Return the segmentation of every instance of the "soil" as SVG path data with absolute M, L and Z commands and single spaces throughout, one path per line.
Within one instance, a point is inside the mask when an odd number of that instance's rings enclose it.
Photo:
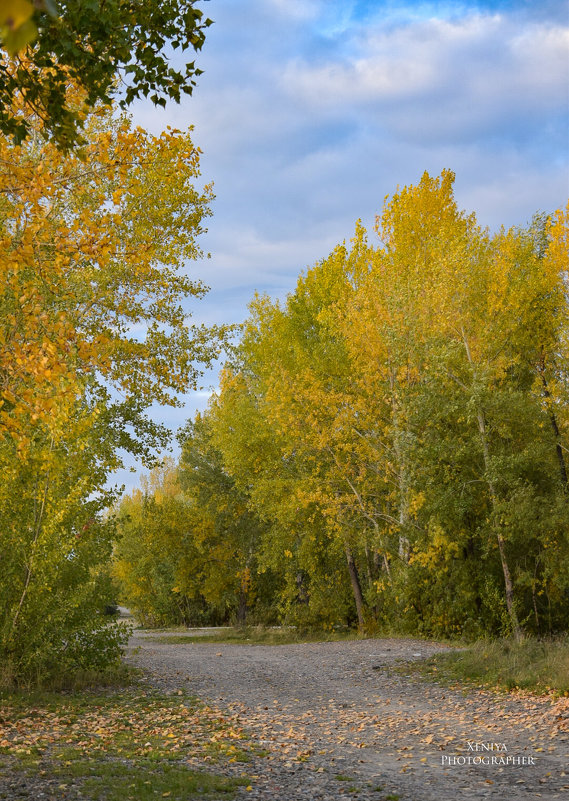
M 209 766 L 220 772 L 252 775 L 251 789 L 239 790 L 239 798 L 287 801 L 316 800 L 335 801 L 346 796 L 365 801 L 449 801 L 481 799 L 569 799 L 569 712 L 567 700 L 444 687 L 393 667 L 425 658 L 447 646 L 411 639 L 376 639 L 272 646 L 210 643 L 194 640 L 187 643 L 160 642 L 156 633 L 137 631 L 131 639 L 128 661 L 144 670 L 149 682 L 160 689 L 175 692 L 182 689 L 198 696 L 225 714 L 236 715 L 251 737 L 254 754 L 251 762 Z

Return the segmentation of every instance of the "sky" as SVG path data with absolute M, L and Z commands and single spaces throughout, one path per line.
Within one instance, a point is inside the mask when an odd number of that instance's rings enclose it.
M 493 229 L 527 224 L 536 211 L 550 212 L 566 204 L 569 194 L 569 8 L 566 0 L 495 0 L 432 2 L 400 2 L 388 0 L 210 0 L 199 5 L 214 21 L 195 63 L 203 70 L 192 96 L 163 110 L 143 101 L 131 106 L 134 122 L 157 134 L 169 125 L 182 129 L 194 125 L 193 142 L 202 149 L 201 168 L 203 183 L 213 181 L 216 197 L 201 245 L 211 258 L 188 265 L 189 274 L 211 286 L 209 294 L 190 308 L 194 323 L 242 323 L 255 290 L 281 299 L 294 289 L 299 273 L 327 256 L 338 243 L 351 238 L 358 218 L 370 231 L 386 197 L 403 185 L 416 184 L 425 170 L 436 176 L 446 167 L 456 173 L 455 196 L 460 207 L 476 213 L 480 223 Z M 175 430 L 206 405 L 210 390 L 204 388 L 187 396 L 183 409 L 152 408 L 152 416 Z M 121 471 L 112 480 L 130 489 L 138 482 L 138 472 Z M 216 387 L 216 370 L 204 376 L 203 387 Z

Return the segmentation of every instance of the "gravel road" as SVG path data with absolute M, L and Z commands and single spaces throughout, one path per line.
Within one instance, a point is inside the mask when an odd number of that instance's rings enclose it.
M 132 636 L 127 660 L 144 670 L 150 682 L 161 689 L 190 691 L 224 713 L 236 714 L 263 755 L 254 757 L 252 763 L 228 765 L 219 771 L 254 774 L 251 791 L 241 790 L 241 798 L 287 801 L 317 800 L 330 801 L 352 796 L 360 801 L 450 801 L 480 799 L 569 799 L 569 713 L 566 701 L 556 703 L 546 698 L 497 695 L 488 692 L 452 690 L 391 669 L 393 665 L 424 658 L 446 648 L 440 644 L 408 639 L 383 639 L 271 646 L 215 644 L 193 640 L 187 643 L 164 643 L 155 633 L 139 631 Z

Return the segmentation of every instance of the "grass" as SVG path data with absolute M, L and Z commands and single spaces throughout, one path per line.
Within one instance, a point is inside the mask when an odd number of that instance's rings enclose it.
M 228 718 L 185 694 L 169 695 L 132 688 L 72 693 L 0 694 L 0 776 L 25 783 L 26 777 L 37 786 L 38 776 L 44 786 L 58 788 L 60 797 L 73 790 L 95 801 L 147 801 L 161 797 L 176 801 L 204 798 L 232 798 L 238 786 L 250 783 L 245 775 L 230 777 L 215 775 L 214 764 L 222 762 L 240 762 L 249 759 L 249 745 L 235 718 Z
M 104 670 L 83 670 L 52 672 L 39 672 L 29 675 L 24 681 L 21 677 L 15 678 L 13 672 L 4 666 L 0 666 L 0 697 L 19 690 L 28 694 L 68 691 L 78 692 L 95 687 L 102 688 L 113 688 L 125 686 L 140 676 L 140 671 L 124 663 L 120 663 Z
M 291 627 L 272 627 L 255 626 L 247 627 L 224 628 L 217 632 L 210 634 L 200 634 L 189 631 L 185 633 L 163 633 L 151 635 L 149 639 L 170 644 L 207 643 L 257 645 L 285 645 L 299 643 L 336 641 L 357 639 L 360 635 L 354 630 L 308 631 L 301 630 Z
M 542 694 L 569 695 L 569 638 L 540 641 L 527 637 L 519 643 L 508 639 L 491 641 L 485 640 L 479 641 L 464 649 L 440 653 L 425 661 L 405 665 L 404 672 L 416 671 L 443 684 L 456 681 L 499 689 L 504 691 L 521 690 Z

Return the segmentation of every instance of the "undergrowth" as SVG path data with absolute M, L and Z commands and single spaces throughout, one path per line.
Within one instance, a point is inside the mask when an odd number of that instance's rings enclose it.
M 320 642 L 358 639 L 360 635 L 354 630 L 303 630 L 292 627 L 272 627 L 255 626 L 248 627 L 223 628 L 218 632 L 207 634 L 198 633 L 191 630 L 181 633 L 156 632 L 151 638 L 158 641 L 172 644 L 195 643 L 219 643 L 255 645 L 284 645 L 309 642 Z
M 415 671 L 443 683 L 457 681 L 486 686 L 506 691 L 521 690 L 544 694 L 569 695 L 569 639 L 565 637 L 551 640 L 538 640 L 534 638 L 526 638 L 519 642 L 509 639 L 478 641 L 465 648 L 440 653 L 424 661 L 405 666 L 405 672 Z

